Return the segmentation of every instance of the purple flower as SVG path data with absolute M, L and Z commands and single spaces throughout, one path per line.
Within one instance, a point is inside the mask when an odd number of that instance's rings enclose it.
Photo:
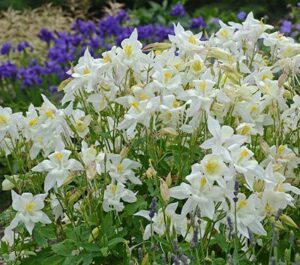
M 1 52 L 2 55 L 6 55 L 9 54 L 9 53 L 11 49 L 11 43 L 7 42 L 3 44 L 0 52 Z
M 289 20 L 284 20 L 280 28 L 280 32 L 284 33 L 285 34 L 290 34 L 292 30 L 292 22 Z
M 182 4 L 178 3 L 179 4 L 174 5 L 171 10 L 170 15 L 176 17 L 180 17 L 185 15 L 186 13 L 184 6 Z
M 295 29 L 298 31 L 300 31 L 300 23 L 298 23 L 295 25 Z
M 31 50 L 32 51 L 33 51 L 33 47 L 26 41 L 21 41 L 17 46 L 17 51 L 21 52 L 25 50 L 26 48 L 30 48 Z
M 217 25 L 219 25 L 219 23 L 220 19 L 218 18 L 214 18 L 212 19 L 212 23 L 213 23 Z
M 9 61 L 4 61 L 0 66 L 0 79 L 7 78 L 9 78 L 14 79 L 18 72 L 17 66 Z
M 247 14 L 246 12 L 242 11 L 241 11 L 237 14 L 237 18 L 242 21 L 243 20 L 246 18 Z
M 120 23 L 121 23 L 129 19 L 129 17 L 126 11 L 124 10 L 120 10 L 116 16 L 116 18 L 119 22 Z
M 195 18 L 193 18 L 191 22 L 191 29 L 196 29 L 201 28 L 199 27 L 205 28 L 207 25 L 204 20 L 203 17 L 199 16 L 201 17 Z
M 39 38 L 47 43 L 48 43 L 53 40 L 54 40 L 54 36 L 53 36 L 52 32 L 45 28 L 42 28 L 40 31 L 40 33 L 38 35 Z

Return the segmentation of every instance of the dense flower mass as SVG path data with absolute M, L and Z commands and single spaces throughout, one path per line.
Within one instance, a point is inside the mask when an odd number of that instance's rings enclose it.
M 109 257 L 116 256 L 117 262 L 126 256 L 133 262 L 140 256 L 150 264 L 165 258 L 170 264 L 204 264 L 213 245 L 223 235 L 226 241 L 234 240 L 234 252 L 243 251 L 246 257 L 251 251 L 249 245 L 261 245 L 267 236 L 276 232 L 275 225 L 296 225 L 287 212 L 295 203 L 300 191 L 296 184 L 299 177 L 299 141 L 300 105 L 299 87 L 300 61 L 300 44 L 278 32 L 270 32 L 273 27 L 255 19 L 250 12 L 242 23 L 220 23 L 220 29 L 208 39 L 183 28 L 180 24 L 174 25 L 174 34 L 169 34 L 169 42 L 154 43 L 144 47 L 138 39 L 141 29 L 128 30 L 128 37 L 102 54 L 101 58 L 94 58 L 88 48 L 75 66 L 67 72 L 69 76 L 59 87 L 64 93 L 61 108 L 57 108 L 44 95 L 41 107 L 30 106 L 26 114 L 15 113 L 9 108 L 0 108 L 0 148 L 8 159 L 17 159 L 18 177 L 6 177 L 21 196 L 12 191 L 13 209 L 18 212 L 6 231 L 5 239 L 9 244 L 8 251 L 16 251 L 27 234 L 19 224 L 24 223 L 30 235 L 36 223 L 55 223 L 56 239 L 52 251 L 66 258 L 59 246 L 82 258 L 89 252 L 89 260 L 105 264 Z M 77 22 L 75 26 L 88 33 L 94 32 L 94 23 Z M 79 35 L 65 35 L 74 42 L 68 54 L 73 54 Z M 119 17 L 100 23 L 118 23 L 127 16 L 119 13 Z M 69 230 L 70 226 L 82 245 L 75 244 Z M 50 42 L 52 35 L 43 30 L 41 37 Z M 124 253 L 113 251 L 117 244 L 124 246 Z M 51 57 L 58 54 L 50 50 Z M 39 225 L 38 230 L 48 226 Z M 29 192 L 46 194 L 33 195 Z

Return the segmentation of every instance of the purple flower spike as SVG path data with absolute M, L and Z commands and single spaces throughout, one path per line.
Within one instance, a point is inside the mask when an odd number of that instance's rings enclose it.
M 191 22 L 191 29 L 205 28 L 207 25 L 203 18 L 204 17 L 199 16 L 201 17 L 195 18 L 193 18 Z
M 292 22 L 289 20 L 284 20 L 280 28 L 280 32 L 284 33 L 285 34 L 290 34 L 292 30 Z
M 31 50 L 32 51 L 33 51 L 33 47 L 26 41 L 21 41 L 17 46 L 17 51 L 21 52 L 25 50 L 26 48 L 30 48 Z
M 246 18 L 247 14 L 246 12 L 242 11 L 241 11 L 237 14 L 237 18 L 241 21 L 242 21 Z
M 9 54 L 9 53 L 11 49 L 11 44 L 8 42 L 3 44 L 0 52 L 2 55 L 6 55 Z
M 180 17 L 185 15 L 186 13 L 184 6 L 182 4 L 178 3 L 179 4 L 174 5 L 171 10 L 170 15 L 176 17 Z
M 40 31 L 40 33 L 38 35 L 39 38 L 47 43 L 48 43 L 53 40 L 54 40 L 54 36 L 53 36 L 52 32 L 45 28 L 42 28 Z

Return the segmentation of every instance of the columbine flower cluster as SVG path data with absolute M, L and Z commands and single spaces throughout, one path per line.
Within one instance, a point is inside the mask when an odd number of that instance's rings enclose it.
M 169 35 L 170 43 L 155 44 L 142 48 L 135 29 L 129 38 L 122 41 L 120 47 L 113 47 L 99 58 L 93 58 L 87 50 L 76 66 L 69 70 L 70 78 L 62 84 L 64 108 L 58 109 L 45 98 L 41 107 L 30 106 L 26 114 L 14 113 L 8 108 L 0 108 L 0 144 L 6 155 L 17 153 L 28 154 L 28 172 L 18 173 L 36 176 L 43 181 L 45 194 L 35 197 L 27 192 L 17 196 L 13 191 L 13 207 L 18 213 L 6 231 L 6 237 L 12 245 L 12 230 L 16 228 L 19 222 L 23 222 L 30 234 L 36 221 L 48 224 L 49 220 L 41 210 L 44 206 L 42 201 L 48 196 L 57 207 L 57 200 L 70 190 L 80 187 L 86 192 L 75 198 L 74 212 L 79 214 L 83 204 L 94 198 L 101 202 L 104 212 L 121 213 L 127 205 L 136 202 L 138 194 L 150 204 L 155 190 L 145 187 L 150 178 L 156 186 L 160 202 L 151 203 L 150 210 L 137 208 L 134 218 L 145 217 L 144 241 L 156 235 L 194 242 L 204 236 L 208 223 L 213 221 L 215 232 L 224 226 L 235 227 L 240 238 L 267 235 L 266 224 L 286 208 L 294 205 L 294 194 L 300 195 L 300 190 L 292 184 L 299 173 L 299 150 L 295 143 L 299 141 L 300 99 L 295 87 L 299 87 L 300 61 L 300 45 L 293 40 L 277 32 L 267 33 L 273 27 L 255 19 L 250 12 L 243 23 L 220 23 L 220 30 L 207 40 L 201 39 L 201 34 L 195 34 L 179 25 L 175 25 L 175 35 Z M 64 216 L 66 212 L 63 202 L 60 215 Z M 166 171 L 171 173 L 165 179 Z

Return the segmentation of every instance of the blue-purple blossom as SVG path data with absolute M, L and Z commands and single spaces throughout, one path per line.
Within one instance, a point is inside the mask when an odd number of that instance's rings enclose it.
M 18 72 L 17 66 L 11 62 L 10 61 L 6 61 L 1 64 L 0 65 L 0 79 L 9 78 L 15 78 Z
M 245 11 L 241 11 L 237 14 L 237 18 L 242 21 L 243 20 L 246 18 L 247 14 Z
M 182 4 L 178 3 L 179 4 L 174 5 L 171 10 L 170 15 L 176 17 L 180 17 L 185 15 L 186 13 L 184 6 Z
M 207 25 L 203 18 L 204 17 L 199 16 L 201 17 L 195 18 L 193 18 L 191 22 L 191 29 L 205 28 Z
M 21 41 L 17 46 L 17 48 L 16 46 L 17 51 L 21 52 L 25 50 L 26 48 L 30 48 L 32 52 L 33 48 L 27 41 Z
M 48 43 L 54 39 L 54 37 L 52 33 L 52 32 L 45 28 L 42 28 L 40 31 L 40 33 L 38 35 L 39 38 L 47 43 Z
M 2 55 L 6 55 L 9 54 L 9 53 L 11 49 L 11 43 L 7 42 L 3 44 L 1 48 L 1 51 L 0 51 Z
M 289 20 L 284 20 L 280 28 L 280 32 L 284 33 L 285 34 L 290 34 L 292 30 L 292 22 Z

